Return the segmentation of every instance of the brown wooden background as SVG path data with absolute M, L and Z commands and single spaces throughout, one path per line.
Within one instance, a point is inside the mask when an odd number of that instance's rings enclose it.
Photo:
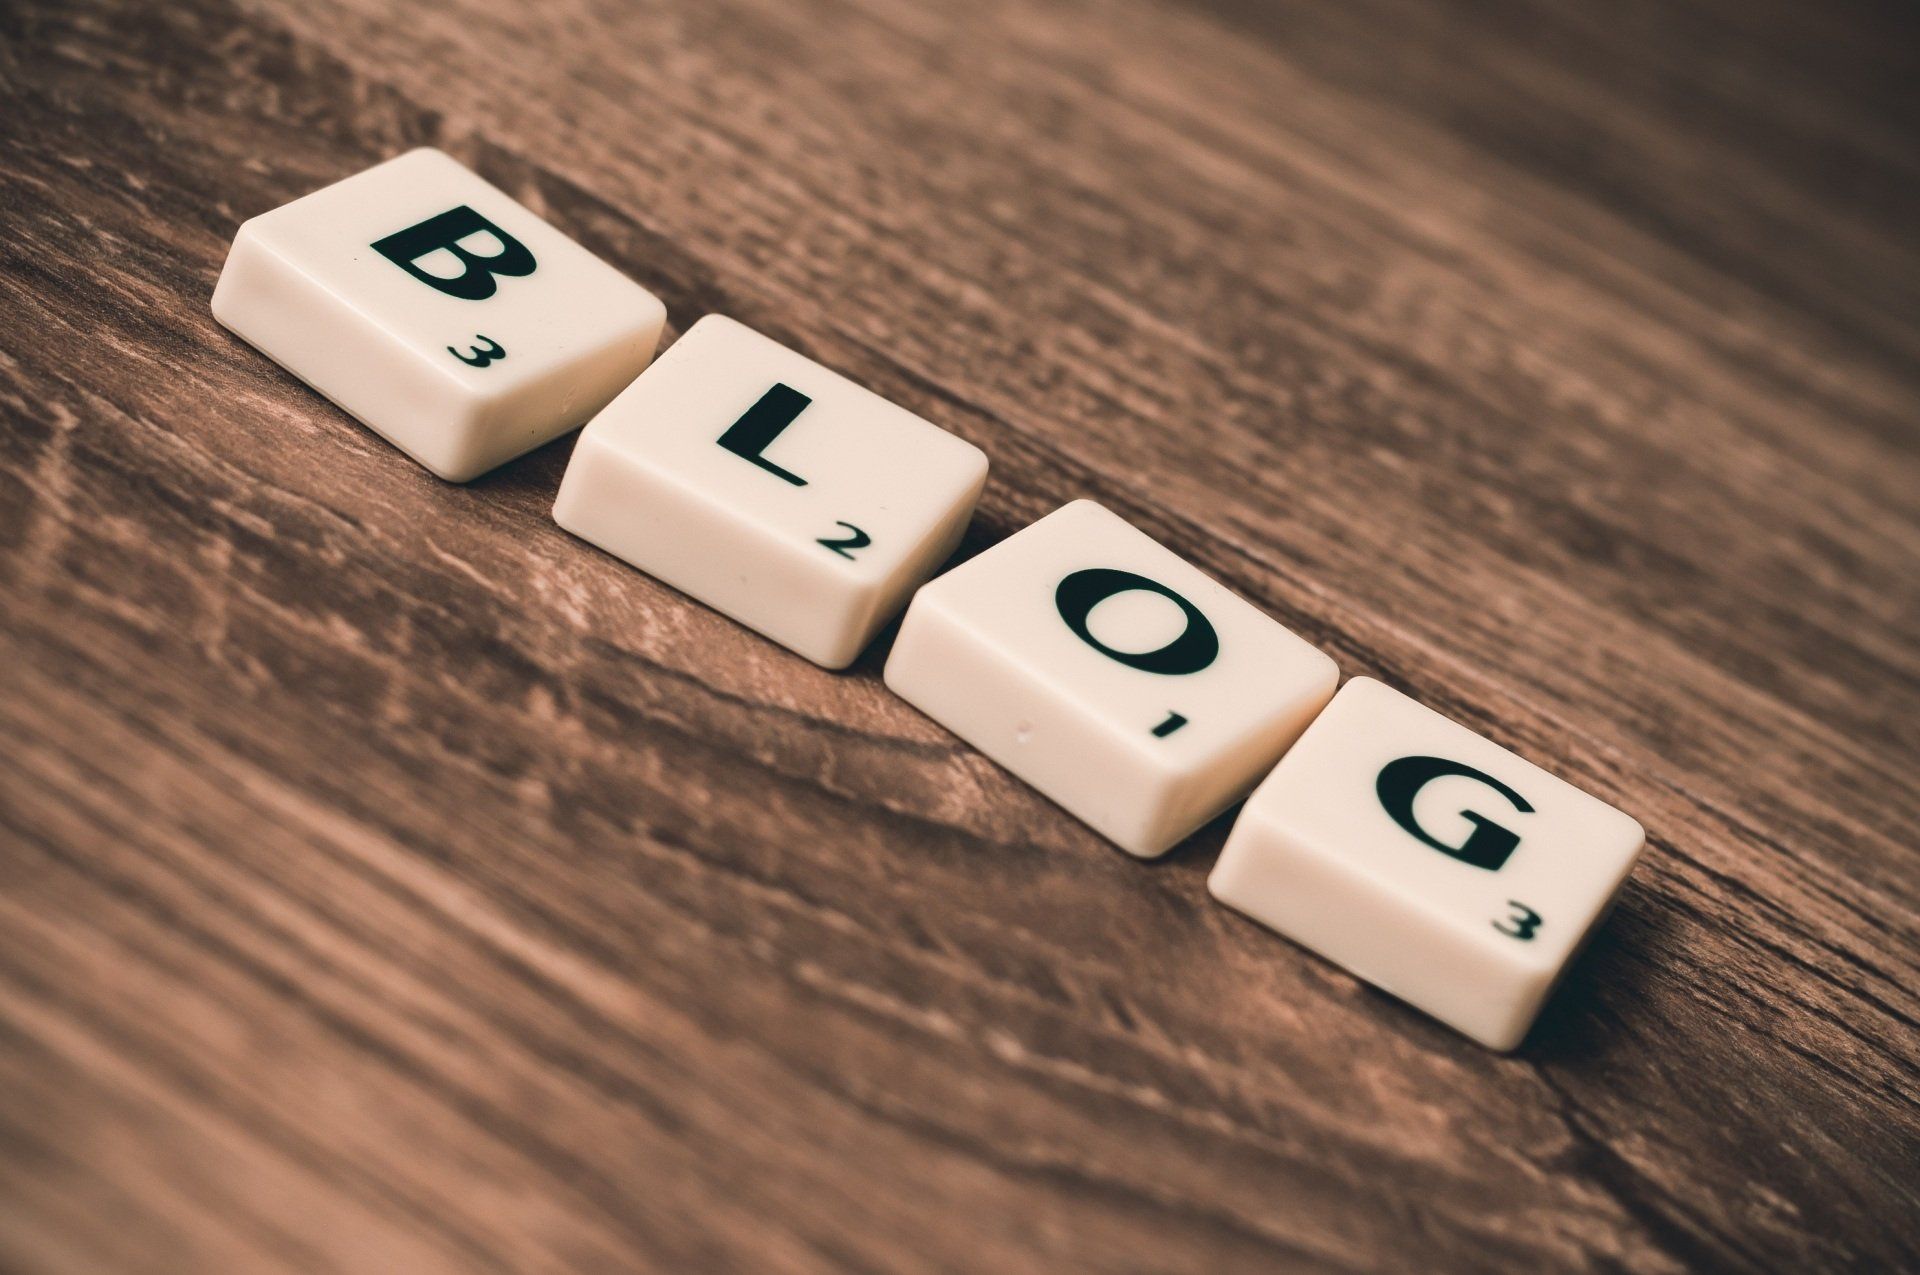
M 1901 3 L 1165 2 L 835 0 L 47 3 L 4 2 L 0 39 L 0 1268 L 13 1272 L 1646 1270 L 1891 1270 L 1920 1264 L 1920 648 L 1920 269 L 1915 22 Z M 983 445 L 994 462 L 975 547 L 1081 494 L 1109 503 L 1335 654 L 1346 672 L 1382 675 L 1641 817 L 1652 841 L 1615 917 L 1518 1056 L 1491 1055 L 1205 899 L 1219 825 L 1156 866 L 1130 861 L 883 691 L 878 650 L 848 675 L 827 675 L 563 535 L 548 519 L 566 440 L 465 489 L 435 481 L 214 325 L 206 302 L 237 222 L 418 142 L 447 147 L 666 298 L 675 328 L 724 309 Z

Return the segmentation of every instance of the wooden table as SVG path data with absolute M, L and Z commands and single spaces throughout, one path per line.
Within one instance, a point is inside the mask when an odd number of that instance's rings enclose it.
M 1415 2 L 728 0 L 717 3 L 183 0 L 165 5 L 13 2 L 0 20 L 0 1267 L 9 1272 L 1672 1270 L 1892 1270 L 1920 1263 L 1920 427 L 1920 122 L 1911 16 L 1867 4 Z M 883 690 L 884 642 L 847 675 L 827 674 L 563 534 L 548 518 L 566 439 L 465 488 L 441 484 L 212 323 L 207 297 L 240 220 L 420 143 L 446 147 L 666 299 L 675 333 L 709 310 L 733 314 L 983 446 L 994 464 L 972 549 L 1080 495 L 1112 506 L 1362 673 L 1387 679 L 1640 817 L 1652 839 L 1617 913 L 1516 1056 L 1489 1053 L 1206 898 L 1224 820 L 1157 865 L 1131 861 Z

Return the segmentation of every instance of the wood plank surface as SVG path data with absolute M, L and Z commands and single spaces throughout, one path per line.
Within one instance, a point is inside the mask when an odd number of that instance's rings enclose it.
M 1914 1270 L 1920 1263 L 1920 262 L 1916 21 L 1898 3 L 1134 0 L 729 0 L 4 2 L 0 15 L 0 1265 L 10 1272 Z M 1494 1056 L 1206 898 L 1223 820 L 1158 864 L 1135 863 L 884 691 L 883 642 L 848 674 L 826 674 L 560 532 L 548 514 L 570 439 L 462 488 L 436 481 L 212 322 L 207 298 L 240 220 L 420 143 L 445 147 L 665 298 L 673 331 L 726 311 L 980 444 L 994 464 L 971 551 L 1080 495 L 1111 505 L 1361 673 L 1383 677 L 1641 818 L 1651 839 L 1618 910 L 1517 1055 Z

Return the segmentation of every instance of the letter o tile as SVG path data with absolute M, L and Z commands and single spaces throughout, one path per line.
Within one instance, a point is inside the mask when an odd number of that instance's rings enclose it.
M 884 673 L 888 687 L 1126 850 L 1139 857 L 1157 857 L 1245 794 L 1332 695 L 1338 671 L 1329 657 L 1110 511 L 1084 499 L 1065 506 L 922 588 L 909 608 Z

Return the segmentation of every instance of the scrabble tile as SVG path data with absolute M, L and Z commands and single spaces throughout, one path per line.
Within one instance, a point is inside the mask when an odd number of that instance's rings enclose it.
M 212 299 L 217 320 L 433 472 L 451 481 L 466 481 L 577 426 L 596 412 L 648 364 L 665 318 L 661 301 L 442 152 L 420 148 L 249 220 L 240 227 Z
M 957 545 L 985 482 L 988 461 L 980 449 L 732 319 L 712 314 L 700 320 L 584 429 L 561 485 L 553 516 L 568 530 L 825 667 L 846 667 Z
M 1644 843 L 1636 820 L 1380 682 L 1358 677 L 1347 684 L 1249 799 L 1208 882 L 1213 896 L 1497 1050 L 1517 1047 L 1559 975 L 1609 908 Z
M 1083 499 L 1065 506 L 926 586 L 914 597 L 885 669 L 885 682 L 898 694 L 1132 854 L 1156 857 L 1247 793 L 1333 694 L 1338 671 L 1330 658 L 1102 506 Z

